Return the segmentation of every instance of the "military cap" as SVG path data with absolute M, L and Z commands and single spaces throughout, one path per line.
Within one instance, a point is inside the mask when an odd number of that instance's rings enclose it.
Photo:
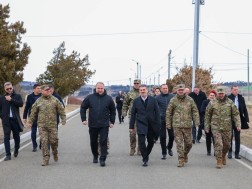
M 186 88 L 185 87 L 185 85 L 184 84 L 180 84 L 176 86 L 176 88 L 177 90 L 182 89 Z
M 217 87 L 217 93 L 225 93 L 225 87 L 221 86 Z
M 141 80 L 140 79 L 136 79 L 135 78 L 134 83 L 138 83 L 141 84 Z
M 42 85 L 41 88 L 41 90 L 47 90 L 51 88 L 47 85 Z

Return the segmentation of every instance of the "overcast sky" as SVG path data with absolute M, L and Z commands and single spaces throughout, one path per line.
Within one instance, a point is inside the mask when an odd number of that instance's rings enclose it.
M 72 50 L 78 51 L 82 57 L 89 54 L 91 64 L 89 68 L 97 71 L 89 83 L 95 83 L 102 80 L 106 84 L 129 84 L 129 78 L 135 79 L 137 68 L 136 61 L 141 65 L 141 76 L 143 81 L 149 83 L 158 84 L 158 74 L 160 74 L 160 83 L 164 83 L 168 74 L 168 51 L 172 49 L 171 72 L 171 77 L 177 73 L 176 67 L 180 68 L 185 64 L 192 65 L 193 44 L 194 6 L 190 0 L 71 0 L 40 0 L 0 0 L 3 5 L 10 4 L 10 22 L 23 21 L 27 32 L 23 37 L 23 42 L 27 42 L 32 49 L 29 59 L 29 63 L 26 67 L 24 73 L 24 81 L 35 81 L 36 77 L 45 71 L 48 62 L 53 56 L 52 52 L 64 40 L 68 55 Z M 247 82 L 247 49 L 252 49 L 252 26 L 251 22 L 252 14 L 252 0 L 205 0 L 205 5 L 200 5 L 200 24 L 199 65 L 205 68 L 213 67 L 214 82 L 233 81 L 241 80 Z

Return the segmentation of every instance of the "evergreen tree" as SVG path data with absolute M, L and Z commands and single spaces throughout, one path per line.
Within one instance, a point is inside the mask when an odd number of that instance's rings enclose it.
M 24 68 L 28 62 L 28 56 L 31 51 L 30 47 L 25 43 L 22 43 L 22 39 L 21 35 L 25 34 L 26 30 L 23 26 L 23 22 L 19 21 L 11 24 L 6 20 L 9 18 L 10 9 L 9 5 L 4 6 L 0 3 L 0 94 L 4 93 L 3 83 L 10 81 L 14 85 L 18 84 L 19 82 L 23 81 L 23 74 Z
M 80 58 L 80 54 L 74 50 L 70 55 L 66 55 L 65 43 L 63 41 L 58 48 L 53 51 L 54 56 L 48 63 L 46 71 L 37 78 L 37 82 L 44 84 L 53 84 L 56 92 L 60 94 L 63 97 L 68 96 L 66 95 L 72 94 L 87 82 L 95 72 L 88 69 L 89 64 L 90 65 L 87 54 L 84 58 Z

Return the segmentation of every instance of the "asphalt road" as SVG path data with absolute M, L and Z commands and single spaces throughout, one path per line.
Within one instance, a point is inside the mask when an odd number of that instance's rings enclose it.
M 52 157 L 51 157 L 49 166 L 41 167 L 42 158 L 41 151 L 36 152 L 32 152 L 32 147 L 30 143 L 23 146 L 17 158 L 12 157 L 12 160 L 7 162 L 0 160 L 0 189 L 32 189 L 79 189 L 101 189 L 127 189 L 131 188 L 142 189 L 160 189 L 164 188 L 189 189 L 211 189 L 215 188 L 228 189 L 234 189 L 238 188 L 247 189 L 251 189 L 252 183 L 252 163 L 245 160 L 227 160 L 227 165 L 221 169 L 216 169 L 214 156 L 208 157 L 206 153 L 205 141 L 194 145 L 189 155 L 189 161 L 184 168 L 177 168 L 177 160 L 176 147 L 173 148 L 174 156 L 165 160 L 161 160 L 161 150 L 159 142 L 156 143 L 151 154 L 148 167 L 142 167 L 141 157 L 136 155 L 134 156 L 129 156 L 129 144 L 128 123 L 117 124 L 110 131 L 110 140 L 111 144 L 108 157 L 106 163 L 106 167 L 101 167 L 97 164 L 92 164 L 92 156 L 89 144 L 89 139 L 88 128 L 82 125 L 80 119 L 79 114 L 69 120 L 65 126 L 61 126 L 59 130 L 59 162 L 54 162 Z

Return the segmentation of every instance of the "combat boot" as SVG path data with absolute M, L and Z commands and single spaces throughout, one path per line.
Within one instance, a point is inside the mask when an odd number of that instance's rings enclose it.
M 49 164 L 49 160 L 46 160 L 44 159 L 41 165 L 44 166 L 50 165 Z
M 184 156 L 184 162 L 187 163 L 188 161 L 188 154 L 185 153 Z
M 184 159 L 179 159 L 179 161 L 177 167 L 183 167 L 184 165 Z
M 226 165 L 226 155 L 223 155 L 222 158 L 222 164 L 225 165 Z
M 221 169 L 222 167 L 222 159 L 217 159 L 216 168 Z
M 54 161 L 57 162 L 58 160 L 58 154 L 54 154 Z
M 130 150 L 130 156 L 133 156 L 135 154 L 135 150 L 136 149 L 132 148 Z

